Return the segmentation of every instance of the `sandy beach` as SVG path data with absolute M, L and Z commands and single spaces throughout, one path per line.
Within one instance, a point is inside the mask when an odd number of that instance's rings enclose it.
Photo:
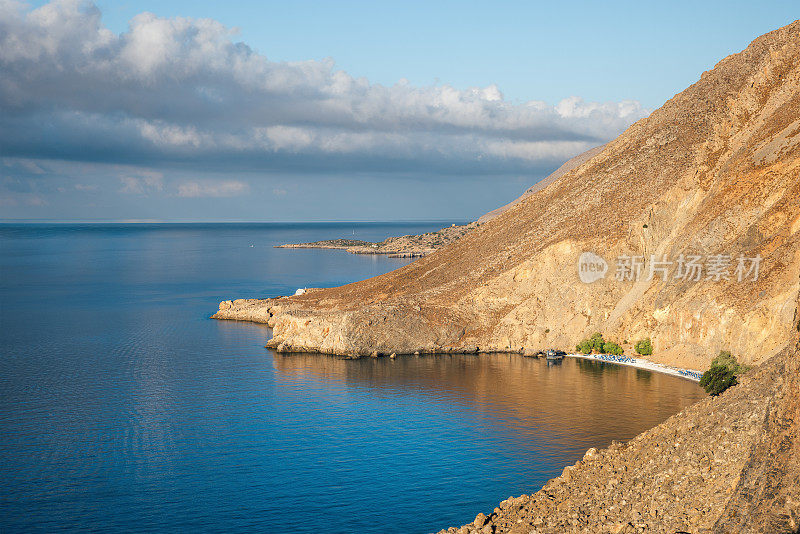
M 608 354 L 594 354 L 568 353 L 567 356 L 572 357 L 599 361 L 638 368 L 666 374 L 679 377 L 698 382 L 702 376 L 703 372 L 697 370 L 674 367 L 650 361 L 643 358 L 636 358 L 624 356 L 616 356 Z

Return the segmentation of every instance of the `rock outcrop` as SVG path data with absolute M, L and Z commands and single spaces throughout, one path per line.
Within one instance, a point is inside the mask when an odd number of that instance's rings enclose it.
M 311 351 L 347 355 L 453 351 L 459 352 L 534 350 L 550 346 L 570 347 L 583 337 L 598 330 L 619 341 L 650 337 L 655 345 L 653 360 L 700 369 L 721 349 L 731 350 L 747 363 L 758 363 L 781 351 L 789 339 L 800 252 L 800 21 L 756 39 L 747 49 L 724 59 L 701 79 L 604 147 L 598 154 L 448 246 L 391 273 L 349 285 L 290 298 L 234 301 L 216 314 L 216 318 L 268 322 L 273 328 L 272 346 L 285 351 Z M 681 257 L 702 256 L 706 270 L 715 256 L 729 258 L 728 280 L 699 280 L 675 279 Z M 608 263 L 606 277 L 590 284 L 580 282 L 577 264 L 583 252 L 594 252 Z M 638 256 L 648 260 L 638 280 L 615 280 L 616 261 Z M 756 281 L 751 271 L 740 283 L 735 269 L 740 258 L 763 258 Z M 674 270 L 647 278 L 650 257 L 672 261 Z

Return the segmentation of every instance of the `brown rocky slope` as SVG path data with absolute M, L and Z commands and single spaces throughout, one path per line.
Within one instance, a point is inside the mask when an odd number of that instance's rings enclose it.
M 702 369 L 721 348 L 729 349 L 749 363 L 763 361 L 783 349 L 789 336 L 800 261 L 800 29 L 799 21 L 756 39 L 745 51 L 725 58 L 697 82 L 604 147 L 600 153 L 450 245 L 391 273 L 356 283 L 289 298 L 224 301 L 215 318 L 266 322 L 274 328 L 270 344 L 280 351 L 311 351 L 347 355 L 425 352 L 526 351 L 552 346 L 571 347 L 581 338 L 598 330 L 618 340 L 651 337 L 656 349 L 653 360 Z M 731 281 L 694 281 L 641 277 L 635 282 L 614 279 L 615 259 L 621 255 L 650 257 L 651 253 L 675 261 L 681 255 L 732 255 Z M 583 251 L 596 252 L 610 264 L 606 278 L 591 284 L 580 283 L 576 264 Z M 738 282 L 733 271 L 738 256 L 763 257 L 758 280 Z

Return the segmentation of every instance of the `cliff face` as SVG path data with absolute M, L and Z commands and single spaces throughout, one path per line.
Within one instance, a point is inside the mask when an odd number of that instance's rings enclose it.
M 620 341 L 651 337 L 657 361 L 702 369 L 721 348 L 730 350 L 746 362 L 760 362 L 781 351 L 790 338 L 800 263 L 800 27 L 799 21 L 756 39 L 744 52 L 727 57 L 693 85 L 604 147 L 601 152 L 447 247 L 391 273 L 357 283 L 290 298 L 223 302 L 215 318 L 268 322 L 273 328 L 272 346 L 281 351 L 313 351 L 352 355 L 450 351 L 535 350 L 552 346 L 568 348 L 596 330 Z M 578 262 L 585 251 L 601 256 L 609 267 L 605 277 L 590 284 L 579 279 Z M 640 256 L 647 260 L 638 279 L 616 280 L 617 260 Z M 701 256 L 701 281 L 677 278 L 680 256 Z M 716 255 L 729 257 L 728 280 L 705 279 Z M 762 257 L 757 280 L 752 272 L 739 282 L 736 270 L 741 255 L 747 270 L 755 264 L 750 258 Z M 665 279 L 661 271 L 648 281 L 650 257 L 671 262 Z

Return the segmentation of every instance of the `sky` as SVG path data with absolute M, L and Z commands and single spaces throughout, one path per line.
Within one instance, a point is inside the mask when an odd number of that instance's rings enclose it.
M 168 1 L 60 0 L 28 3 L 0 0 L 0 220 L 302 221 L 417 220 L 471 220 L 511 200 L 574 155 L 610 140 L 692 83 L 725 56 L 741 50 L 757 36 L 791 22 L 798 15 L 794 2 L 452 2 Z

